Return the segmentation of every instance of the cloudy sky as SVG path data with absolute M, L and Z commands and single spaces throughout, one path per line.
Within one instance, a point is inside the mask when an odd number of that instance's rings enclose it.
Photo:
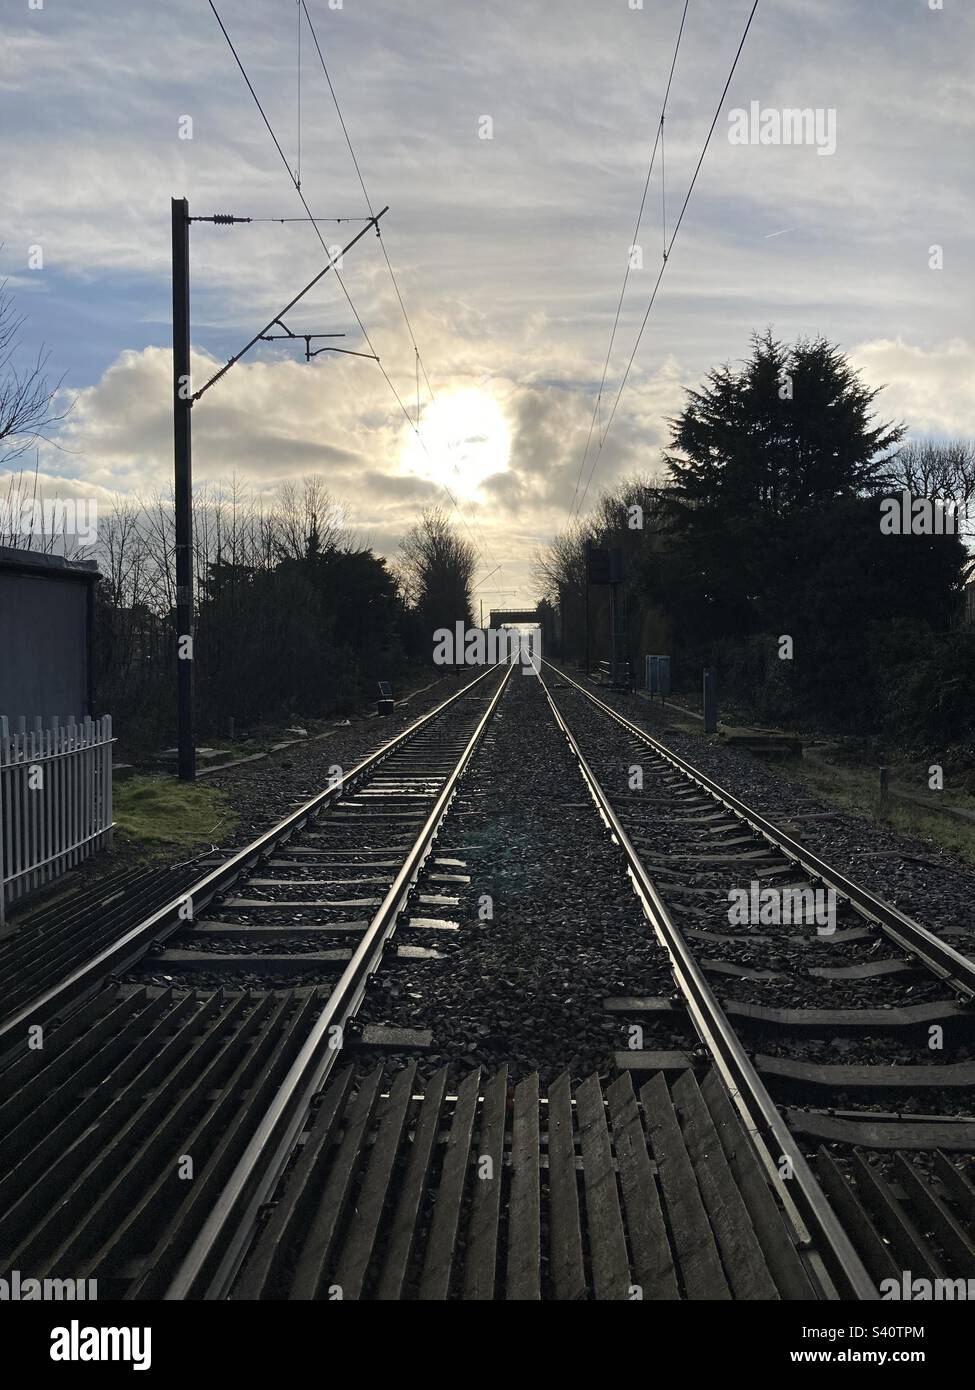
M 260 345 L 193 408 L 196 478 L 240 477 L 261 494 L 309 473 L 322 476 L 352 525 L 387 555 L 424 505 L 454 497 L 482 552 L 485 602 L 528 601 L 531 552 L 565 521 L 575 491 L 684 1 L 680 0 L 306 0 L 371 200 L 386 213 L 382 234 L 436 400 L 421 379 L 419 438 L 414 347 L 378 242 L 371 232 L 344 258 L 344 284 L 410 420 L 372 360 L 326 354 L 306 365 L 292 345 Z M 975 332 L 971 312 L 973 106 L 970 97 L 975 15 L 966 1 L 761 0 L 589 494 L 627 471 L 656 471 L 669 417 L 711 364 L 745 355 L 750 332 L 770 324 L 781 338 L 823 333 L 843 345 L 872 385 L 886 384 L 881 408 L 919 434 L 975 435 Z M 75 406 L 39 465 L 52 490 L 101 497 L 167 488 L 171 477 L 170 197 L 187 196 L 191 213 L 297 219 L 304 209 L 206 0 L 9 0 L 0 55 L 0 116 L 6 136 L 0 267 L 25 314 L 24 353 L 45 344 Z M 194 386 L 243 346 L 325 263 L 312 225 L 267 221 L 230 228 L 192 227 Z M 664 127 L 667 223 L 671 231 L 751 8 L 751 0 L 690 0 Z M 307 25 L 301 24 L 301 188 L 330 246 L 350 239 L 367 207 Z M 298 166 L 298 6 L 295 0 L 215 0 L 291 167 Z M 663 238 L 658 156 L 639 240 L 644 266 L 631 271 L 604 397 L 610 406 L 660 267 Z M 728 110 L 758 107 L 835 110 L 835 153 L 820 154 L 815 145 L 732 144 Z M 297 332 L 345 332 L 344 347 L 370 350 L 342 289 L 329 274 L 287 318 Z

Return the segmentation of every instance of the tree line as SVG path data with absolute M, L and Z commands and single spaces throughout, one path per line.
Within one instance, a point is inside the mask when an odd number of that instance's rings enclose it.
M 768 331 L 753 336 L 748 360 L 713 368 L 672 421 L 660 477 L 632 476 L 603 493 L 592 513 L 565 528 L 535 560 L 538 591 L 557 608 L 561 653 L 580 662 L 585 659 L 586 544 L 622 549 L 628 650 L 640 665 L 645 654 L 670 653 L 676 680 L 686 691 L 698 691 L 702 666 L 715 667 L 723 696 L 752 717 L 827 731 L 879 736 L 917 749 L 957 742 L 975 733 L 975 628 L 965 623 L 965 585 L 973 571 L 964 514 L 975 499 L 975 446 L 970 442 L 908 439 L 906 425 L 877 417 L 877 391 L 868 389 L 837 346 L 821 338 L 782 344 Z M 881 525 L 884 498 L 912 496 L 958 503 L 954 531 L 937 510 L 933 527 L 905 511 L 906 526 Z M 608 591 L 591 592 L 594 661 L 609 656 Z
M 428 508 L 406 534 L 392 563 L 357 538 L 319 477 L 284 483 L 269 502 L 238 482 L 199 485 L 194 494 L 195 637 L 193 650 L 198 736 L 203 740 L 244 732 L 260 724 L 353 713 L 375 697 L 378 680 L 403 681 L 412 669 L 432 662 L 434 629 L 470 619 L 475 553 L 442 509 Z M 0 545 L 67 553 L 72 559 L 95 558 L 103 579 L 96 589 L 93 652 L 96 707 L 113 713 L 123 755 L 138 757 L 174 740 L 176 647 L 175 519 L 172 496 L 158 492 L 144 497 L 120 496 L 98 519 L 96 545 L 85 549 L 63 536 L 0 532 Z M 37 493 L 36 476 L 23 472 L 9 475 L 5 491 L 9 515 Z
M 374 696 L 377 680 L 401 680 L 412 665 L 431 663 L 435 628 L 470 621 L 476 554 L 441 509 L 427 509 L 407 533 L 392 564 L 356 537 L 320 477 L 284 483 L 273 497 L 256 496 L 236 479 L 225 485 L 205 483 L 194 490 L 195 672 L 198 736 L 211 739 L 265 722 L 352 712 Z M 43 514 L 38 476 L 40 444 L 59 448 L 57 430 L 74 405 L 47 375 L 48 351 L 25 359 L 21 331 L 25 323 L 6 281 L 0 281 L 0 470 L 0 546 L 97 560 L 102 580 L 96 588 L 93 654 L 96 709 L 113 714 L 123 756 L 139 756 L 175 739 L 176 630 L 175 520 L 172 492 L 120 497 L 99 515 L 93 545 L 34 521 Z M 33 474 L 18 462 L 33 448 L 36 452 Z

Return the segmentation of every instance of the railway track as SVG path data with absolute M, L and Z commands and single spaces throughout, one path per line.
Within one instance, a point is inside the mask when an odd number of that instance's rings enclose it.
M 283 853 L 296 834 L 307 829 L 372 774 L 382 771 L 388 758 L 400 757 L 413 740 L 420 738 L 485 679 L 484 675 L 433 708 L 346 772 L 336 775 L 325 789 L 298 806 L 250 844 L 212 860 L 203 856 L 177 869 L 154 869 L 134 878 L 124 873 L 65 902 L 58 899 L 0 942 L 0 976 L 4 983 L 0 1004 L 0 1050 L 18 1038 L 29 1024 L 40 1024 L 92 990 L 108 974 L 120 974 L 138 962 L 151 947 L 188 928 L 187 914 L 198 918 L 212 902 L 223 899 L 255 869 L 276 852 Z
M 637 896 L 672 964 L 676 998 L 607 998 L 606 1007 L 643 1046 L 616 1055 L 621 1069 L 650 1075 L 663 1060 L 644 1040 L 683 1013 L 715 1062 L 746 1126 L 763 1147 L 765 1167 L 822 1257 L 839 1291 L 864 1298 L 886 1278 L 901 1284 L 905 1269 L 926 1280 L 975 1278 L 975 1191 L 970 1180 L 975 1128 L 970 1102 L 975 1084 L 975 962 L 958 947 L 975 945 L 963 928 L 949 942 L 852 880 L 565 673 L 548 664 L 548 699 L 604 820 L 622 849 Z M 775 902 L 810 902 L 817 891 L 832 908 L 820 918 L 773 921 Z M 839 994 L 843 1007 L 826 1007 Z
M 551 690 L 548 705 L 617 845 L 678 986 L 676 995 L 606 998 L 605 1008 L 627 1033 L 651 1034 L 659 1026 L 668 1044 L 616 1052 L 611 1085 L 594 1074 L 575 1086 L 565 1071 L 543 1091 L 537 1073 L 474 1070 L 449 1093 L 446 1068 L 421 1078 L 422 1056 L 399 1071 L 346 1072 L 327 1089 L 315 1125 L 233 1292 L 235 1298 L 760 1298 L 875 1298 L 884 1277 L 967 1277 L 972 1216 L 965 1173 L 943 1153 L 931 1152 L 932 1172 L 892 1149 L 889 1175 L 849 1144 L 841 1155 L 809 1153 L 808 1135 L 768 1088 L 765 1065 L 714 994 L 711 958 L 697 959 L 698 941 L 727 945 L 732 933 L 708 935 L 703 900 L 683 895 L 689 864 L 720 876 L 744 867 L 761 882 L 783 874 L 796 884 L 796 865 L 749 832 L 747 840 L 681 776 L 672 788 L 652 785 L 649 746 L 612 717 L 625 742 L 591 763 Z M 678 876 L 651 875 L 635 841 L 649 841 Z M 644 758 L 646 803 L 630 795 L 627 780 L 637 756 Z M 808 1024 L 839 1026 L 828 1010 L 801 1020 L 793 1009 L 789 1016 L 801 1039 Z M 613 713 L 577 686 L 577 694 L 604 723 Z M 682 1023 L 691 1045 L 678 1052 L 668 1038 Z M 668 778 L 674 770 L 660 746 L 651 750 Z M 656 805 L 658 825 L 642 819 L 648 803 Z M 859 1023 L 877 1032 L 879 1009 Z M 711 887 L 726 897 L 731 875 Z M 479 1181 L 482 1163 L 496 1178 Z
M 8 961 L 28 967 L 6 977 L 16 1004 L 0 1027 L 0 1262 L 39 1277 L 97 1279 L 104 1297 L 218 1297 L 229 1285 L 268 1194 L 272 1191 L 306 1122 L 310 1104 L 342 1052 L 351 1021 L 398 928 L 415 941 L 435 936 L 436 926 L 404 916 L 464 770 L 488 727 L 511 669 L 484 673 L 241 851 L 195 869 L 177 895 L 113 936 L 109 927 L 84 944 L 57 925 L 11 944 Z M 398 952 L 434 955 L 434 947 L 405 944 Z
M 334 1076 L 231 1295 L 235 1299 L 543 1299 L 812 1298 L 819 1291 L 714 1069 L 660 1071 L 637 1089 L 629 1072 L 607 1077 L 607 1025 L 599 1011 L 608 985 L 668 981 L 667 970 L 580 782 L 576 766 L 533 676 L 511 680 L 491 740 L 472 767 L 452 815 L 451 839 L 464 844 L 472 882 L 460 889 L 460 927 L 450 961 L 429 972 L 411 968 L 402 985 L 381 976 L 364 1009 L 371 1019 L 425 1024 L 435 1041 L 416 1047 L 403 1068 L 357 1066 Z M 489 921 L 477 920 L 485 898 L 494 906 Z
M 873 1299 L 883 1279 L 973 1277 L 972 1121 L 963 1111 L 972 1038 L 971 969 L 961 936 L 947 941 L 858 886 L 564 673 L 548 665 L 540 682 L 488 671 L 242 851 L 195 865 L 177 897 L 62 955 L 56 914 L 42 964 L 27 977 L 45 986 L 5 1020 L 0 1038 L 0 1263 L 39 1276 L 97 1279 L 101 1298 Z M 579 1014 L 557 1009 L 560 1070 L 529 1060 L 552 1052 L 526 1028 L 503 1064 L 474 1065 L 466 1022 L 493 1037 L 492 1009 L 473 1002 L 499 961 L 513 977 L 526 880 L 550 854 L 568 814 L 578 835 L 579 882 L 554 876 L 553 917 L 588 980 L 623 980 L 643 991 L 595 994 Z M 836 897 L 830 928 L 728 921 L 729 893 L 752 888 L 831 890 Z M 497 858 L 512 833 L 520 837 L 507 944 L 495 948 L 470 920 Z M 603 1018 L 613 1043 L 582 1071 L 571 1060 L 585 1013 Z M 568 990 L 572 956 L 538 940 L 554 989 Z M 612 897 L 595 954 L 587 938 L 600 893 Z M 526 780 L 525 752 L 552 765 L 545 791 Z M 445 1033 L 431 1066 L 417 1024 L 433 1033 Z M 522 798 L 518 814 L 497 793 L 506 784 Z M 930 1028 L 942 1029 L 941 1055 L 929 1049 Z M 453 980 L 462 1003 L 444 1006 Z M 559 916 L 563 884 L 574 906 Z M 524 1003 L 536 1013 L 530 973 Z

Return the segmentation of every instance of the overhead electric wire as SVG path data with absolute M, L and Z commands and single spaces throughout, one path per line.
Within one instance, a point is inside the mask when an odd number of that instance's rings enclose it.
M 303 205 L 309 220 L 315 228 L 316 232 L 330 262 L 332 258 L 315 218 L 310 209 L 293 171 L 261 103 L 225 26 L 217 10 L 213 0 L 207 0 L 212 10 L 274 144 Z M 375 352 L 367 331 L 356 309 L 337 267 L 333 266 L 334 273 L 343 291 L 359 327 L 372 351 Z M 385 371 L 380 361 L 380 369 L 385 375 Z
M 662 114 L 660 125 L 661 180 L 661 215 L 662 237 L 662 258 L 665 262 L 667 255 L 666 218 L 666 169 L 665 146 L 665 128 L 664 117 Z
M 305 0 L 297 0 L 303 10 L 319 59 L 320 63 L 369 213 L 373 216 L 373 207 L 344 116 Z M 432 387 L 394 269 L 387 251 L 381 230 L 378 234 L 382 252 L 415 354 L 418 369 L 422 374 L 432 402 L 436 404 L 436 395 Z M 472 506 L 471 519 L 481 532 L 482 542 L 493 562 L 495 558 L 483 534 L 483 530 L 475 519 Z M 419 401 L 415 429 L 419 439 Z M 457 465 L 453 464 L 454 471 L 459 474 Z M 454 506 L 462 517 L 455 501 Z
M 300 188 L 301 146 L 301 13 L 300 9 L 296 11 L 297 21 L 297 161 L 295 175 L 296 187 Z
M 642 322 L 622 378 L 583 493 L 576 510 L 578 515 L 585 500 L 624 390 L 659 288 L 708 148 L 760 0 L 754 0 L 733 61 L 726 80 L 692 177 L 686 193 Z
M 305 15 L 336 112 L 370 215 L 373 216 L 373 207 L 330 74 L 312 21 L 305 0 L 298 0 Z M 380 234 L 380 242 L 384 256 L 413 347 L 419 358 L 420 353 L 409 317 L 399 287 L 393 268 Z M 434 394 L 423 367 L 427 386 L 433 399 Z
M 636 224 L 627 256 L 623 279 L 606 356 L 587 437 L 585 448 L 569 511 L 571 516 L 582 479 L 596 422 L 619 322 L 631 265 L 632 248 L 637 244 L 658 146 L 662 139 L 664 119 L 690 0 L 684 0 L 684 5 L 654 141 L 650 156 Z
M 207 0 L 275 146 L 308 217 L 313 226 L 358 325 L 403 415 L 416 434 L 418 441 L 432 464 L 436 466 L 435 462 L 410 417 L 409 412 L 375 350 L 369 334 L 354 304 L 338 268 L 332 261 L 331 254 L 286 156 L 253 86 L 230 36 L 217 10 L 213 0 Z M 480 552 L 482 548 L 473 531 L 461 512 L 456 500 L 447 485 L 441 481 L 441 485 L 470 533 L 476 549 Z

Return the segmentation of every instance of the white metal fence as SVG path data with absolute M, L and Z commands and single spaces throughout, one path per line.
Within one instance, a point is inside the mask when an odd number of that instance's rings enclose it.
M 5 906 L 82 861 L 110 839 L 112 824 L 112 724 L 110 715 L 77 723 L 71 718 L 61 724 L 56 718 L 46 728 L 39 718 L 29 730 L 21 717 L 16 731 L 11 733 L 7 717 L 0 715 L 0 925 L 5 921 Z

